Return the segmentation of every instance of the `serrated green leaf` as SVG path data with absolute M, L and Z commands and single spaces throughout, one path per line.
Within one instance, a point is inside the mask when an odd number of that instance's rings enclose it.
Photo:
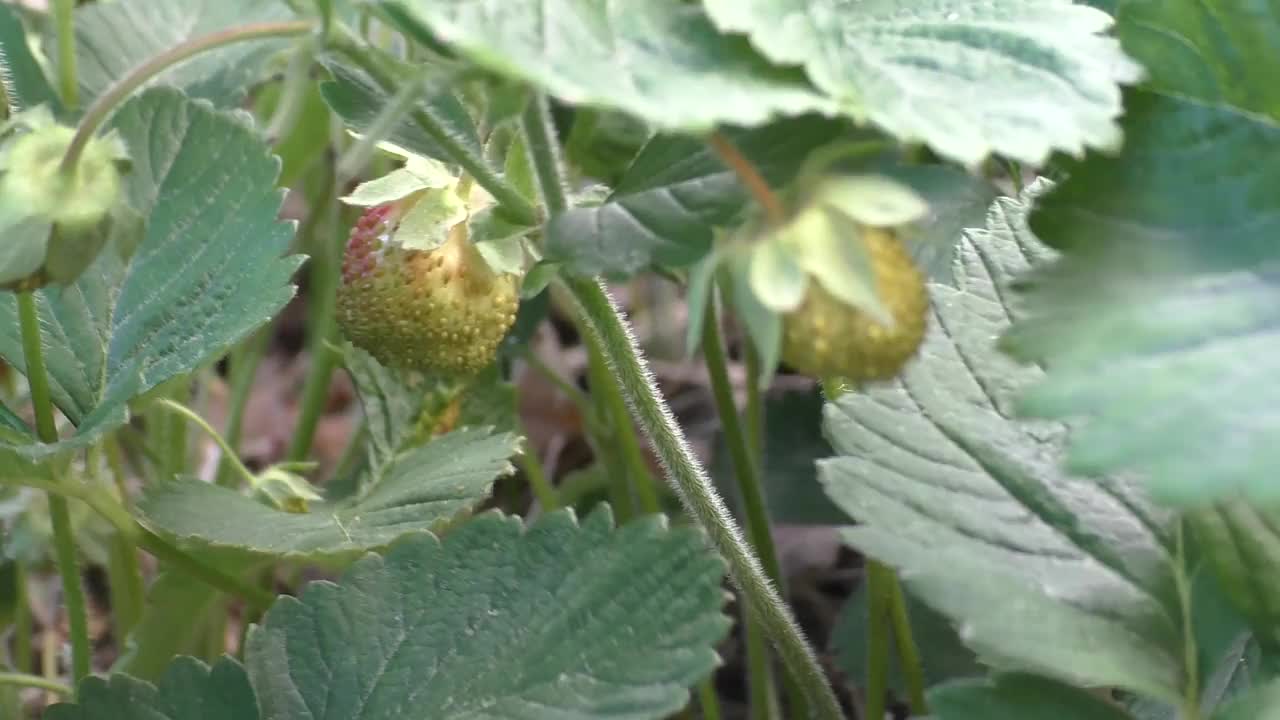
M 688 702 L 687 688 L 706 676 L 718 662 L 713 646 L 724 637 L 729 621 L 721 614 L 723 565 L 700 534 L 690 528 L 668 529 L 660 519 L 644 518 L 615 530 L 608 510 L 600 510 L 578 524 L 567 510 L 546 515 L 525 531 L 517 520 L 490 513 L 471 520 L 439 541 L 432 537 L 405 538 L 381 557 L 370 555 L 352 567 L 338 584 L 314 584 L 297 599 L 284 598 L 275 605 L 248 639 L 248 666 L 266 718 L 277 720 L 309 719 L 318 706 L 332 720 L 399 720 L 410 706 L 414 716 L 439 720 L 486 717 L 531 720 L 574 718 L 645 719 L 665 717 Z
M 261 555 L 321 557 L 348 556 L 387 545 L 403 534 L 438 529 L 485 499 L 495 478 L 514 470 L 507 459 L 517 451 L 517 438 L 507 433 L 495 434 L 486 429 L 471 429 L 452 432 L 425 444 L 399 453 L 373 470 L 373 476 L 359 495 L 333 504 L 313 503 L 306 513 L 286 512 L 263 504 L 235 491 L 192 478 L 150 485 L 136 506 L 146 526 L 187 545 L 237 549 Z
M 826 431 L 839 456 L 819 463 L 819 475 L 833 500 L 862 525 L 845 531 L 846 541 L 873 557 L 899 568 L 913 593 L 957 624 L 962 638 L 988 664 L 1003 670 L 1031 671 L 1081 685 L 1113 685 L 1174 702 L 1181 697 L 1183 647 L 1181 607 L 1175 586 L 1183 569 L 1175 558 L 1176 537 L 1168 516 L 1154 509 L 1131 481 L 1113 478 L 1081 479 L 1062 474 L 1057 461 L 1065 431 L 1059 424 L 1016 420 L 1012 409 L 1018 392 L 1043 374 L 1038 368 L 1017 365 L 996 351 L 995 340 L 1017 314 L 1006 302 L 1009 279 L 1051 256 L 1028 231 L 1024 215 L 1044 184 L 1036 184 L 1021 200 L 1001 199 L 993 205 L 986 230 L 966 232 L 956 252 L 955 286 L 929 284 L 934 312 L 920 353 L 895 381 L 842 396 L 826 408 Z
M 291 19 L 292 14 L 285 3 L 238 0 L 120 0 L 109 3 L 91 3 L 75 8 L 77 74 L 82 103 L 94 98 L 135 67 L 164 51 L 189 40 L 217 31 L 248 23 Z M 202 53 L 163 72 L 148 83 L 176 86 L 192 97 L 207 99 L 220 106 L 233 107 L 243 98 L 248 88 L 263 77 L 267 58 L 285 47 L 288 41 L 281 39 L 264 39 L 236 43 Z M 47 47 L 54 47 L 54 39 L 50 36 Z M 56 68 L 56 56 L 50 61 Z
M 529 82 L 570 103 L 622 110 L 666 129 L 707 131 L 719 124 L 759 125 L 774 117 L 830 109 L 830 102 L 815 92 L 800 72 L 774 67 L 757 55 L 743 38 L 718 34 L 699 5 L 678 0 L 648 0 L 642 3 L 617 4 L 606 0 L 539 0 L 514 4 L 505 0 L 397 0 L 386 4 L 400 7 L 455 50 L 487 69 Z
M 1280 120 L 1280 84 L 1273 81 L 1276 68 L 1276 49 L 1280 40 L 1280 6 L 1273 0 L 1242 2 L 1235 0 L 1127 0 L 1120 4 L 1117 25 L 1125 49 L 1148 67 L 1148 87 L 1161 92 L 1198 99 L 1215 104 L 1226 104 Z
M 292 225 L 276 219 L 282 195 L 274 186 L 279 164 L 240 116 L 213 110 L 170 89 L 153 89 L 131 100 L 115 114 L 111 124 L 130 148 L 137 148 L 125 190 L 131 208 L 147 219 L 145 235 L 127 266 L 117 251 L 105 250 L 73 286 L 37 292 L 53 401 L 78 428 L 76 435 L 60 444 L 28 449 L 36 454 L 89 445 L 99 434 L 128 420 L 127 402 L 165 380 L 190 371 L 216 357 L 274 315 L 294 295 L 289 279 L 301 259 L 282 256 L 293 233 Z M 0 356 L 19 369 L 24 368 L 15 304 L 11 296 L 0 296 Z
M 61 104 L 42 68 L 34 56 L 28 43 L 26 32 L 18 12 L 8 3 L 0 3 L 0 64 L 3 68 L 0 77 L 10 114 L 45 104 L 58 116 L 62 111 Z
M 368 74 L 327 56 L 321 60 L 334 79 L 320 85 L 321 94 L 332 110 L 352 129 L 363 133 L 373 124 L 384 107 L 392 101 L 392 96 L 384 91 Z M 466 109 L 453 93 L 433 93 L 418 104 L 415 110 L 428 114 L 446 131 L 449 141 L 457 143 L 474 155 L 482 154 L 481 143 L 473 121 Z M 441 147 L 441 139 L 431 136 L 413 121 L 412 117 L 405 117 L 390 134 L 389 141 L 421 156 L 448 161 L 452 156 Z
M 1130 716 L 1119 707 L 1094 694 L 1044 678 L 1028 675 L 1004 675 L 991 680 L 967 680 L 952 682 L 933 689 L 928 694 L 928 701 L 934 716 L 939 720 L 1129 720 Z
M 678 135 L 660 135 L 649 140 L 603 206 L 575 209 L 552 218 L 546 229 L 546 257 L 563 262 L 571 273 L 583 275 L 632 273 L 652 263 L 673 266 L 691 265 L 704 255 L 711 245 L 714 226 L 730 223 L 747 203 L 747 195 L 734 174 L 722 163 L 701 139 Z M 728 136 L 772 185 L 786 185 L 799 169 L 809 152 L 847 130 L 842 124 L 813 116 L 779 121 L 750 131 L 725 131 Z
M 1112 22 L 1105 13 L 1059 0 L 995 0 L 979 3 L 956 0 L 930 0 L 908 3 L 889 0 L 704 0 L 710 16 L 722 30 L 747 33 L 756 47 L 777 64 L 803 64 L 812 82 L 855 119 L 868 120 L 903 140 L 924 142 L 945 156 L 972 165 L 994 152 L 1036 165 L 1058 149 L 1081 155 L 1087 147 L 1114 149 L 1122 139 L 1115 121 L 1122 111 L 1120 85 L 1140 79 L 1141 69 L 1124 55 L 1117 41 L 1101 34 Z
M 211 667 L 186 656 L 171 664 L 157 686 L 125 675 L 114 675 L 107 679 L 91 677 L 82 682 L 77 690 L 76 704 L 61 703 L 48 708 L 44 715 L 45 720 L 257 720 L 259 715 L 254 693 L 244 668 L 233 659 L 225 656 Z
M 1201 503 L 1238 492 L 1255 499 L 1279 498 L 1271 469 L 1280 464 L 1280 417 L 1271 411 L 1280 401 L 1280 384 L 1269 382 L 1273 358 L 1280 357 L 1280 282 L 1275 238 L 1280 236 L 1280 164 L 1256 161 L 1280 151 L 1280 127 L 1222 107 L 1135 91 L 1124 123 L 1131 131 L 1123 153 L 1116 157 L 1098 156 L 1067 166 L 1070 178 L 1042 201 L 1031 221 L 1038 237 L 1065 252 L 1062 259 L 1027 279 L 1025 320 L 1015 325 L 1003 343 L 1020 358 L 1048 362 L 1049 376 L 1026 391 L 1021 409 L 1038 417 L 1084 419 L 1072 434 L 1068 463 L 1072 470 L 1088 474 L 1133 470 L 1146 474 L 1154 497 L 1177 504 Z
M 1203 552 L 1223 588 L 1234 604 L 1249 620 L 1260 641 L 1269 648 L 1280 648 L 1280 515 L 1275 507 L 1254 507 L 1236 500 L 1227 500 L 1213 507 L 1196 510 L 1188 514 L 1188 520 L 1196 535 Z

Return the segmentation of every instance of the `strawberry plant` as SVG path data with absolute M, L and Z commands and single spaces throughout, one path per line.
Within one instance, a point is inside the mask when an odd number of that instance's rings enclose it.
M 0 717 L 64 720 L 286 720 L 751 718 L 1237 720 L 1280 717 L 1280 486 L 1274 478 L 1280 311 L 1280 1 L 1266 0 L 52 0 L 0 5 L 0 627 Z M 823 562 L 854 578 L 830 592 L 796 569 L 796 525 L 836 538 L 848 556 Z M 291 342 L 301 373 L 284 421 L 261 409 L 285 381 L 258 382 L 273 347 Z M 672 377 L 698 388 L 716 432 L 703 438 Z M 563 405 L 581 457 L 537 423 Z

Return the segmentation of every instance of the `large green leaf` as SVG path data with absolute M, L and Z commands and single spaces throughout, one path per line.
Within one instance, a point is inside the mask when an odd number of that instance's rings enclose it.
M 709 250 L 714 226 L 729 223 L 747 202 L 747 195 L 732 171 L 700 139 L 683 135 L 658 135 L 647 143 L 602 206 L 577 208 L 553 217 L 546 229 L 547 258 L 564 263 L 570 271 L 584 275 L 631 273 L 653 263 L 682 267 L 696 261 Z M 734 142 L 772 184 L 786 184 L 797 171 L 810 151 L 838 136 L 844 125 L 813 116 L 779 121 L 754 130 L 727 132 Z
M 803 64 L 813 82 L 856 119 L 871 121 L 903 140 L 923 141 L 947 157 L 971 164 L 994 152 L 1031 163 L 1040 163 L 1055 149 L 1080 154 L 1088 147 L 1114 148 L 1121 138 L 1115 119 L 1122 113 L 1120 84 L 1138 80 L 1140 68 L 1126 58 L 1115 40 L 1100 34 L 1112 23 L 1106 13 L 1060 0 L 919 0 L 907 4 L 896 0 L 703 0 L 712 18 L 724 30 L 748 33 L 754 45 L 776 63 Z
M 567 102 L 622 110 L 666 129 L 707 130 L 718 124 L 757 125 L 779 114 L 795 115 L 831 108 L 831 103 L 815 92 L 800 72 L 774 67 L 755 53 L 744 38 L 719 34 L 698 4 L 677 0 L 650 0 L 622 3 L 605 0 L 533 0 L 513 3 L 508 0 L 398 0 L 386 4 L 399 6 L 407 16 L 414 17 L 455 50 L 484 67 L 538 85 Z
M 1147 474 L 1153 495 L 1168 502 L 1196 503 L 1235 493 L 1275 500 L 1280 493 L 1271 471 L 1280 464 L 1280 417 L 1272 411 L 1280 401 L 1280 385 L 1272 381 L 1280 354 L 1280 254 L 1280 164 L 1260 161 L 1280 153 L 1280 128 L 1254 115 L 1188 100 L 1134 92 L 1125 121 L 1129 139 L 1119 157 L 1098 156 L 1065 166 L 1070 177 L 1041 202 L 1031 222 L 1039 238 L 1064 251 L 1064 258 L 1028 278 L 1027 315 L 1005 339 L 1006 347 L 1022 358 L 1046 363 L 1048 378 L 1028 390 L 1021 408 L 1039 417 L 1086 419 L 1072 435 L 1068 467 L 1088 475 L 1134 469 Z
M 177 539 L 180 543 L 239 549 L 259 554 L 309 557 L 346 556 L 387 545 L 405 533 L 437 529 L 485 499 L 495 478 L 514 470 L 507 459 L 517 451 L 517 439 L 508 433 L 495 434 L 486 429 L 459 430 L 397 455 L 371 470 L 375 475 L 360 494 L 336 503 L 314 503 L 307 512 L 286 512 L 224 487 L 189 478 L 151 485 L 136 506 L 144 523 L 154 530 Z
M 84 101 L 96 96 L 136 66 L 162 52 L 191 39 L 242 24 L 290 19 L 291 13 L 286 3 L 255 0 L 120 0 L 107 3 L 90 3 L 78 8 L 75 16 L 77 76 Z M 238 102 L 253 83 L 264 75 L 265 59 L 282 48 L 286 40 L 271 39 L 235 43 L 219 49 L 202 53 L 173 67 L 151 82 L 176 86 L 191 95 L 229 106 Z M 53 39 L 49 38 L 47 47 L 53 47 Z
M 610 513 L 601 509 L 578 524 L 567 510 L 549 514 L 524 531 L 518 520 L 486 513 L 438 540 L 432 537 L 405 538 L 383 557 L 369 556 L 354 565 L 338 584 L 315 583 L 298 598 L 281 598 L 247 640 L 248 666 L 266 719 L 397 720 L 401 718 L 539 720 L 574 718 L 644 719 L 665 717 L 687 703 L 687 687 L 705 677 L 718 663 L 713 647 L 724 637 L 729 622 L 721 613 L 723 564 L 693 528 L 667 529 L 660 518 L 644 518 L 614 530 Z
M 1188 96 L 1213 103 L 1224 103 L 1280 120 L 1280 83 L 1274 82 L 1280 44 L 1280 2 L 1272 0 L 1127 0 L 1119 5 L 1118 30 L 1125 49 L 1148 67 L 1150 88 L 1171 94 Z
M 928 696 L 929 704 L 937 720 L 1127 720 L 1131 717 L 1122 709 L 1097 695 L 1043 678 L 1029 675 L 1008 675 L 989 680 L 967 680 L 954 682 L 932 689 Z
M 1165 515 L 1153 509 L 1130 481 L 1108 478 L 1089 480 L 1063 475 L 1057 461 L 1065 429 L 1055 424 L 1015 420 L 1012 406 L 1019 391 L 1042 375 L 1039 368 L 1015 365 L 993 346 L 1015 312 L 1006 300 L 1009 279 L 1050 256 L 1028 231 L 1025 218 L 1031 198 L 1045 187 L 1038 182 L 1022 200 L 1001 199 L 992 207 L 987 230 L 966 232 L 956 250 L 954 285 L 930 284 L 934 313 L 920 353 L 897 380 L 843 396 L 826 408 L 827 433 L 840 457 L 822 461 L 818 470 L 830 496 L 861 525 L 845 531 L 847 541 L 867 554 L 901 569 L 910 590 L 958 625 L 961 637 L 988 664 L 1000 669 L 1031 671 L 1078 684 L 1114 685 L 1175 702 L 1181 695 L 1183 668 L 1182 608 L 1176 591 L 1183 569 L 1176 556 L 1176 534 Z
M 1212 720 L 1270 720 L 1280 716 L 1280 681 L 1273 681 L 1270 683 L 1256 688 L 1246 695 L 1224 706 L 1212 716 Z
M 273 316 L 294 295 L 289 280 L 301 258 L 284 257 L 294 226 L 276 219 L 282 195 L 274 186 L 279 164 L 241 116 L 215 110 L 169 89 L 151 89 L 127 103 L 111 121 L 131 151 L 133 167 L 127 186 L 128 204 L 146 220 L 145 235 L 127 264 L 114 248 L 107 248 L 72 287 L 47 288 L 37 294 L 52 395 L 59 408 L 77 427 L 76 436 L 59 445 L 25 450 L 32 454 L 68 446 L 85 446 L 101 433 L 128 420 L 127 402 L 169 378 L 188 372 L 213 359 Z M 13 297 L 0 295 L 0 356 L 20 369 L 25 369 Z
M 75 704 L 58 704 L 45 711 L 44 720 L 257 720 L 259 715 L 254 693 L 245 671 L 236 661 L 225 657 L 210 667 L 191 658 L 182 658 L 171 664 L 157 686 L 123 675 L 114 675 L 106 680 L 92 676 L 81 683 Z

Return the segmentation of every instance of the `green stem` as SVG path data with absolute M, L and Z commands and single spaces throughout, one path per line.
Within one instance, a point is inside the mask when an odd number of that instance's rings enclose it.
M 787 606 L 742 537 L 731 516 L 687 442 L 680 427 L 663 400 L 630 329 L 602 285 L 597 280 L 571 279 L 564 280 L 574 297 L 590 331 L 603 346 L 609 361 L 637 420 L 655 448 L 671 482 L 690 515 L 700 524 L 727 562 L 730 576 L 749 610 L 778 651 L 785 666 L 796 678 L 819 717 L 829 720 L 842 720 L 842 711 L 817 658 Z
M 530 100 L 521 119 L 526 138 L 526 144 L 543 200 L 551 217 L 568 209 L 568 201 L 564 186 L 563 162 L 550 113 L 549 105 L 545 95 L 540 94 Z
M 15 668 L 25 671 L 33 668 L 33 619 L 28 598 L 27 581 L 28 570 L 26 565 L 19 561 L 17 565 L 17 605 L 15 609 L 14 626 L 14 655 L 13 660 Z
M 145 599 L 145 586 L 137 557 L 137 550 L 132 540 L 123 533 L 116 533 L 109 539 L 108 556 L 108 574 L 113 622 L 113 635 L 118 638 L 125 639 L 142 616 Z M 100 472 L 103 457 L 112 445 L 112 440 L 109 436 L 104 442 L 90 448 L 87 453 L 87 474 L 91 483 L 96 484 L 101 483 Z M 122 504 L 130 502 L 118 458 L 108 461 L 114 480 L 115 491 L 120 494 Z
M 721 711 L 718 697 L 715 687 L 713 678 L 709 678 L 698 685 L 698 691 L 699 703 L 701 710 L 701 715 L 703 720 L 721 720 Z
M 588 342 L 588 354 L 591 397 L 594 401 L 592 414 L 596 421 L 588 431 L 596 440 L 591 444 L 597 455 L 597 459 L 605 465 L 609 482 L 608 486 L 611 503 L 619 523 L 625 522 L 635 515 L 631 484 L 628 477 L 629 471 L 624 460 L 616 450 L 622 430 L 622 423 L 630 419 L 625 417 L 621 420 L 614 415 L 605 399 L 607 393 L 606 388 L 615 384 L 608 365 L 594 343 Z
M 167 398 L 160 398 L 155 403 L 157 407 L 166 409 L 196 424 L 210 436 L 219 446 L 225 457 L 229 458 L 234 469 L 249 486 L 256 486 L 257 479 L 238 457 L 224 438 L 199 414 L 182 404 Z
M 897 582 L 892 569 L 869 558 L 866 562 L 865 575 L 868 597 L 868 646 L 868 672 L 864 691 L 865 709 L 863 718 L 883 718 L 886 711 L 889 666 L 892 649 L 892 629 L 890 625 L 891 587 Z
M 784 585 L 775 545 L 770 530 L 770 523 L 762 486 L 750 442 L 743 430 L 728 374 L 715 302 L 708 303 L 703 328 L 702 346 L 714 397 L 746 515 L 746 527 L 754 550 L 761 560 L 770 579 L 780 588 Z M 764 644 L 752 642 L 753 622 L 747 620 L 747 644 L 753 717 L 767 719 L 770 715 L 772 699 L 775 695 L 769 661 Z
M 179 63 L 201 53 L 237 42 L 297 35 L 311 31 L 313 24 L 309 21 L 286 21 L 248 24 L 214 32 L 188 40 L 152 57 L 136 67 L 97 97 L 84 114 L 61 162 L 61 171 L 68 174 L 75 168 L 84 149 L 95 132 L 124 100 L 158 74 Z
M 926 698 L 926 682 L 920 653 L 914 639 L 904 593 L 896 574 L 892 574 L 892 582 L 888 588 L 889 612 L 901 668 L 907 691 L 909 704 L 913 715 L 921 716 L 928 715 L 928 708 Z
M 421 106 L 410 112 L 410 118 L 429 136 L 436 142 L 448 157 L 490 193 L 512 220 L 527 225 L 536 225 L 539 221 L 537 210 L 530 201 L 488 164 L 481 153 L 474 152 L 447 130 L 439 120 Z M 330 47 L 344 55 L 368 74 L 384 92 L 394 93 L 399 81 L 372 53 L 347 33 L 335 33 L 335 37 L 331 39 Z
M 525 447 L 524 451 L 518 456 L 518 461 L 534 495 L 538 500 L 544 513 L 554 511 L 560 507 L 560 501 L 556 490 L 547 477 L 540 460 L 533 448 Z
M 1182 615 L 1185 687 L 1180 720 L 1198 720 L 1202 717 L 1199 696 L 1199 680 L 1196 638 L 1193 627 L 1191 588 L 1186 576 L 1186 554 L 1184 524 L 1180 522 L 1176 529 L 1176 556 L 1177 566 L 1174 576 L 1175 584 Z
M 169 415 L 162 418 L 163 431 L 162 432 L 163 442 L 160 446 L 162 459 L 161 476 L 166 480 L 171 480 L 185 473 L 187 462 L 188 437 L 185 423 L 179 418 Z M 177 403 L 185 403 L 191 394 L 190 377 L 180 379 L 175 383 L 170 395 Z
M 41 676 L 22 673 L 0 673 L 0 685 L 36 688 L 56 693 L 68 697 L 73 694 L 72 688 L 67 685 Z
M 217 484 L 228 487 L 233 484 L 244 415 L 259 365 L 269 344 L 271 324 L 256 333 L 248 342 L 240 344 L 230 355 L 230 395 L 227 424 L 224 436 L 227 447 L 232 449 L 232 453 L 221 456 L 216 477 Z
M 304 107 L 310 84 L 310 74 L 314 56 L 313 46 L 311 40 L 303 40 L 294 49 L 290 56 L 282 81 L 281 93 L 275 109 L 263 132 L 269 142 L 275 143 L 286 137 L 296 124 Z
M 868 597 L 868 676 L 865 691 L 866 717 L 883 717 L 888 690 L 888 672 L 892 647 L 896 640 L 900 665 L 907 687 L 912 713 L 918 715 L 928 715 L 928 710 L 925 696 L 925 677 L 920 653 L 914 639 L 904 595 L 898 577 L 893 569 L 871 558 L 866 558 L 865 578 Z M 854 390 L 854 386 L 842 378 L 825 378 L 822 384 L 828 400 L 833 401 L 846 392 Z
M 58 72 L 60 88 L 63 103 L 69 111 L 76 109 L 79 103 L 77 72 L 77 61 L 75 49 L 74 16 L 75 0 L 55 0 L 52 4 L 58 57 Z
M 661 505 L 656 487 L 623 395 L 609 372 L 603 349 L 592 342 L 591 354 L 598 356 L 601 370 L 600 381 L 594 387 L 610 419 L 610 425 L 614 431 L 614 439 L 619 450 L 629 488 L 635 495 L 643 512 L 650 514 L 661 512 Z
M 588 336 L 598 343 L 635 418 L 651 442 L 686 509 L 708 535 L 727 563 L 730 575 L 749 610 L 778 649 L 784 663 L 804 687 L 809 699 L 824 720 L 842 720 L 842 711 L 815 655 L 787 606 L 742 537 L 731 516 L 687 442 L 682 431 L 658 389 L 633 333 L 598 279 L 567 278 L 562 280 L 575 300 Z M 567 208 L 550 119 L 543 107 L 538 109 L 542 130 L 536 130 L 528 145 L 544 199 Z M 525 130 L 529 132 L 530 114 L 525 114 Z
M 330 189 L 323 197 L 323 209 L 313 206 L 312 217 L 324 218 L 308 227 L 309 235 L 324 227 L 329 233 L 320 232 L 318 238 L 321 245 L 311 268 L 311 285 L 312 315 L 310 324 L 311 336 L 309 347 L 310 364 L 304 383 L 298 418 L 286 455 L 289 461 L 295 462 L 304 460 L 310 452 L 317 427 L 328 401 L 332 373 L 337 364 L 337 355 L 330 347 L 339 339 L 336 318 L 336 296 L 340 279 L 343 232 L 341 210 L 337 199 L 338 187 L 334 169 L 330 168 L 324 185 Z
M 72 678 L 77 683 L 90 673 L 91 659 L 85 602 L 69 509 L 66 499 L 54 492 L 48 492 L 48 501 L 53 533 L 57 565 L 64 593 L 72 652 Z M 30 291 L 17 293 L 19 318 L 27 376 L 40 440 L 45 443 L 56 443 L 58 438 L 44 358 L 38 309 L 34 294 Z

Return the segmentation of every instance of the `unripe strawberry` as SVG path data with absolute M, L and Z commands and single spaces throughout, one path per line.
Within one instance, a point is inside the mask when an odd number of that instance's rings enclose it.
M 450 228 L 446 242 L 433 250 L 407 249 L 393 239 L 401 219 L 418 199 L 411 197 L 368 208 L 351 231 L 345 254 L 337 300 L 337 319 L 346 336 L 385 366 L 456 376 L 475 374 L 491 362 L 502 339 L 514 322 L 518 303 L 518 276 L 493 271 L 467 236 L 467 223 L 460 222 Z
M 922 275 L 899 240 L 890 229 L 863 227 L 860 231 L 860 241 L 864 243 L 871 262 L 878 296 L 894 322 L 892 326 L 883 325 L 867 313 L 844 302 L 822 287 L 820 282 L 808 282 L 801 305 L 784 316 L 783 360 L 798 371 L 817 378 L 842 377 L 857 382 L 889 379 L 895 376 L 920 347 L 926 330 L 929 299 Z

